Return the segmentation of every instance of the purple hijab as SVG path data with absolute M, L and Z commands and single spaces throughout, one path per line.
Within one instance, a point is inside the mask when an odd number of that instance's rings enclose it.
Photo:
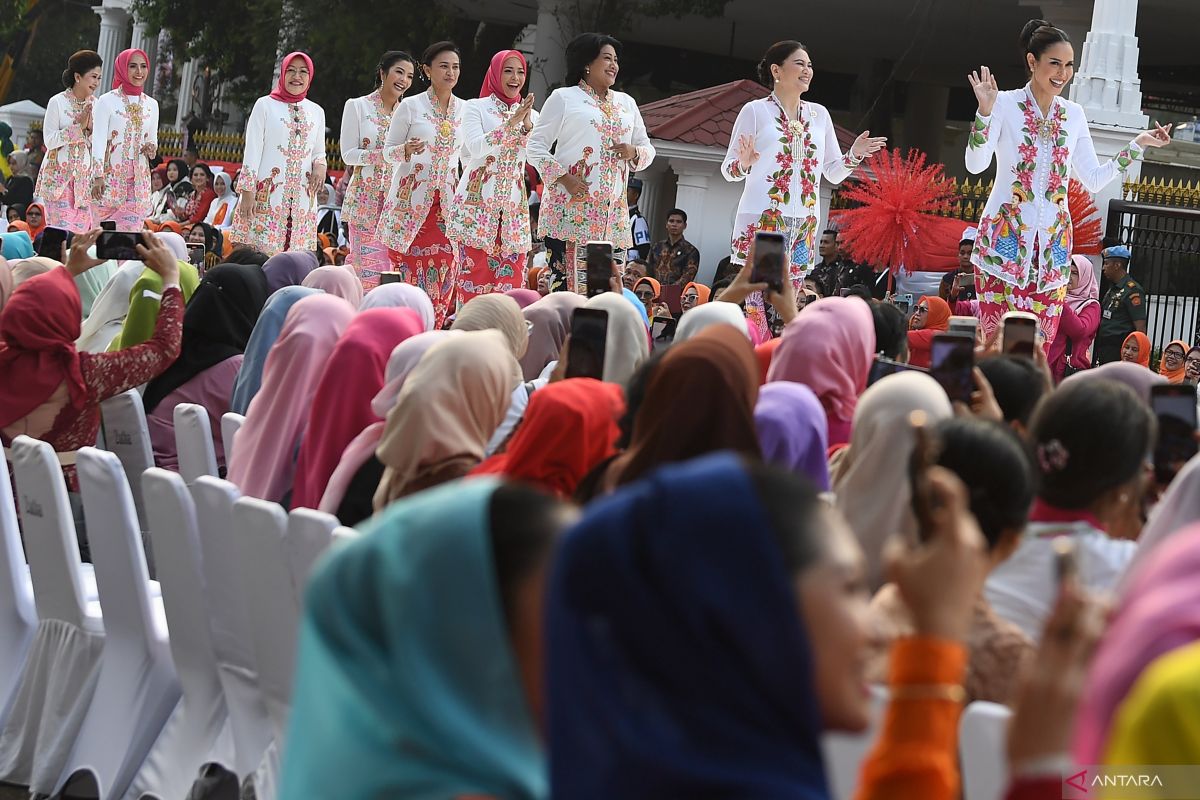
M 828 440 L 828 424 L 826 414 L 818 398 L 810 388 L 802 384 L 786 381 L 775 381 L 764 385 L 760 390 L 754 413 L 756 431 L 765 461 L 808 477 L 819 491 L 829 491 L 831 487 L 827 460 Z
M 288 286 L 298 286 L 302 284 L 307 275 L 318 267 L 317 259 L 314 253 L 305 251 L 290 251 L 277 254 L 269 258 L 264 264 L 262 269 L 267 279 L 269 293 L 273 293 L 279 289 Z

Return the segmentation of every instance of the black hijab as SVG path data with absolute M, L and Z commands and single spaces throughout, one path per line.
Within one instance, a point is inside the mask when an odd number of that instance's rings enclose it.
M 223 263 L 207 272 L 189 302 L 184 313 L 181 351 L 177 360 L 148 385 L 144 397 L 145 410 L 149 413 L 170 393 L 203 371 L 233 356 L 244 352 L 246 345 L 268 295 L 267 280 L 260 267 Z

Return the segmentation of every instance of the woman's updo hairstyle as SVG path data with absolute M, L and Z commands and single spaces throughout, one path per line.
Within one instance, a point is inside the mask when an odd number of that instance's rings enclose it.
M 391 50 L 384 53 L 381 57 L 376 69 L 376 80 L 377 86 L 381 86 L 383 77 L 393 66 L 402 61 L 406 61 L 413 65 L 414 71 L 416 66 L 415 58 L 404 51 Z
M 426 67 L 431 67 L 436 57 L 442 53 L 447 51 L 455 53 L 461 60 L 461 52 L 457 45 L 449 40 L 436 42 L 427 47 L 421 58 L 421 64 Z M 429 76 L 423 71 L 418 71 L 426 83 L 430 82 Z
M 1041 19 L 1033 19 L 1026 23 L 1022 30 L 1019 41 L 1022 57 L 1022 63 L 1028 73 L 1030 72 L 1026 55 L 1032 54 L 1036 60 L 1040 60 L 1044 52 L 1051 46 L 1058 43 L 1070 43 L 1070 39 L 1064 31 Z
M 76 74 L 81 76 L 103 64 L 102 59 L 97 52 L 90 50 L 81 50 L 76 52 L 69 58 L 67 67 L 62 74 L 62 83 L 67 90 L 74 87 Z
M 800 50 L 808 51 L 801 42 L 793 40 L 784 40 L 771 45 L 757 65 L 757 72 L 760 83 L 769 88 L 774 87 L 775 81 L 770 67 L 782 65 L 791 55 Z
M 619 59 L 622 49 L 620 41 L 610 35 L 599 33 L 589 32 L 580 34 L 569 42 L 565 50 L 566 66 L 565 86 L 574 86 L 585 79 L 588 66 L 599 57 L 604 46 L 612 46 Z

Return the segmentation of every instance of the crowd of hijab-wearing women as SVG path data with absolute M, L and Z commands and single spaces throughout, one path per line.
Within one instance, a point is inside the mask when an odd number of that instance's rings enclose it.
M 862 766 L 859 798 L 957 798 L 957 719 L 967 699 L 1012 705 L 1010 798 L 1058 797 L 1065 764 L 1186 763 L 1200 759 L 1195 719 L 1179 712 L 1197 692 L 1200 591 L 1200 460 L 1187 464 L 1169 486 L 1156 485 L 1145 469 L 1157 429 L 1147 398 L 1158 375 L 1124 362 L 1076 374 L 1055 387 L 1045 360 L 982 354 L 972 406 L 955 408 L 932 377 L 909 371 L 866 384 L 874 355 L 903 356 L 909 337 L 897 307 L 848 296 L 797 305 L 792 280 L 776 293 L 740 274 L 717 302 L 697 295 L 669 346 L 651 340 L 644 305 L 619 283 L 587 300 L 575 292 L 494 291 L 522 228 L 515 165 L 527 157 L 554 188 L 542 201 L 542 230 L 562 252 L 606 229 L 620 251 L 623 175 L 653 158 L 632 101 L 613 90 L 619 43 L 587 33 L 567 49 L 578 84 L 554 91 L 538 117 L 520 97 L 525 62 L 510 50 L 496 54 L 479 100 L 456 100 L 457 51 L 438 44 L 422 60 L 431 90 L 398 103 L 412 76 L 412 59 L 388 54 L 374 94 L 348 102 L 343 124 L 361 144 L 344 209 L 362 276 L 288 247 L 314 234 L 300 209 L 323 181 L 321 109 L 304 99 L 313 65 L 303 53 L 285 57 L 278 89 L 254 107 L 236 231 L 272 256 L 245 248 L 199 276 L 176 233 L 148 234 L 141 261 L 104 265 L 87 255 L 98 234 L 85 219 L 64 265 L 34 258 L 22 231 L 15 267 L 0 261 L 0 435 L 35 435 L 65 454 L 96 441 L 101 401 L 141 385 L 157 463 L 175 463 L 170 410 L 181 401 L 247 416 L 234 444 L 217 442 L 227 476 L 246 496 L 331 512 L 360 535 L 323 559 L 306 590 L 282 797 L 504 798 L 829 797 L 821 734 L 869 725 L 872 683 L 887 685 L 889 698 L 877 741 Z M 827 153 L 813 161 L 836 179 L 882 143 L 864 135 L 845 156 L 825 132 L 827 111 L 798 100 L 812 76 L 806 49 L 786 42 L 769 50 L 760 70 L 777 93 L 747 106 L 726 172 L 753 188 L 795 136 Z M 69 122 L 47 134 L 47 216 L 62 222 L 86 194 L 120 218 L 151 186 L 139 171 L 152 139 L 116 144 L 103 180 L 72 171 L 88 125 L 100 125 L 102 105 L 70 89 L 51 103 Z M 581 306 L 609 313 L 601 378 L 563 378 L 572 312 Z M 148 120 L 151 100 L 130 90 L 143 63 L 136 52 L 120 63 L 111 114 Z M 935 444 L 932 466 L 911 480 L 915 411 Z M 802 196 L 786 218 L 795 267 L 813 211 Z M 1078 570 L 1061 583 L 1054 577 L 1059 536 L 1074 542 Z M 471 270 L 448 266 L 448 231 L 477 251 Z M 369 266 L 407 270 L 412 281 L 362 288 Z M 470 155 L 462 182 L 447 159 L 464 135 Z M 761 342 L 766 307 L 784 323 L 781 337 Z M 1117 597 L 1105 631 L 1096 596 Z M 750 260 L 755 219 L 747 218 L 742 259 Z M 599 151 L 586 138 L 600 129 L 609 145 Z M 72 73 L 94 87 L 96 68 Z

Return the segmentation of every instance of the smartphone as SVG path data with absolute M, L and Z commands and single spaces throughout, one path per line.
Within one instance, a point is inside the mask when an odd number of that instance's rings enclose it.
M 939 449 L 934 437 L 928 427 L 928 420 L 925 412 L 918 410 L 910 414 L 909 421 L 914 437 L 913 449 L 908 463 L 912 510 L 917 521 L 917 534 L 919 541 L 926 541 L 933 524 L 933 512 L 937 508 L 928 484 L 928 470 L 936 463 Z
M 931 345 L 931 361 L 930 374 L 944 388 L 951 402 L 960 401 L 969 404 L 974 390 L 974 380 L 973 373 L 975 340 L 973 336 L 960 333 L 945 332 L 934 335 Z
M 587 377 L 603 380 L 608 322 L 608 311 L 601 309 L 577 308 L 573 313 L 572 317 L 568 361 L 565 374 L 566 378 Z
M 1197 454 L 1199 447 L 1194 437 L 1197 427 L 1196 385 L 1187 383 L 1172 385 L 1156 385 L 1151 388 L 1151 406 L 1158 420 L 1158 437 L 1154 451 L 1154 466 L 1156 482 L 1164 485 L 1169 483 L 1188 461 Z
M 683 313 L 681 305 L 682 290 L 682 286 L 675 284 L 661 285 L 658 301 L 666 305 L 671 312 L 676 318 Z
M 1023 356 L 1032 358 L 1037 340 L 1038 320 L 1036 316 L 1027 312 L 1008 312 L 1002 318 L 1002 353 Z
M 1057 583 L 1061 586 L 1066 581 L 1077 574 L 1077 563 L 1075 543 L 1070 537 L 1065 535 L 1056 537 L 1053 541 L 1053 546 L 1055 557 L 1055 570 Z
M 68 240 L 68 231 L 55 227 L 46 227 L 41 234 L 41 239 L 37 252 L 39 256 L 50 258 L 60 262 L 63 258 L 63 246 Z
M 914 298 L 912 293 L 904 293 L 896 295 L 894 302 L 906 315 L 911 311 L 913 304 Z
M 755 234 L 754 245 L 754 262 L 750 278 L 751 283 L 765 283 L 771 291 L 781 292 L 784 278 L 784 264 L 785 242 L 783 234 L 772 232 L 760 232 Z
M 380 272 L 380 284 L 397 283 L 403 282 L 403 277 L 400 272 L 392 271 Z
M 585 270 L 586 275 L 584 286 L 580 291 L 590 297 L 609 291 L 609 283 L 613 273 L 613 243 L 606 241 L 590 241 L 585 244 Z
M 140 258 L 135 248 L 136 245 L 145 245 L 142 233 L 110 230 L 104 230 L 96 241 L 96 257 L 101 260 L 115 260 L 119 261 L 136 260 Z
M 977 334 L 978 322 L 977 318 L 970 316 L 952 316 L 949 321 L 949 331 L 954 332 L 960 332 L 969 335 L 974 339 Z
M 204 263 L 205 246 L 201 244 L 188 244 L 187 247 L 189 258 L 189 263 L 198 268 L 202 267 Z
M 100 223 L 100 228 L 105 231 L 115 231 L 117 225 L 116 221 L 104 221 Z
M 674 335 L 677 324 L 677 320 L 669 317 L 654 317 L 652 321 L 652 336 L 655 341 L 666 341 L 673 340 Z
M 868 386 L 889 375 L 907 371 L 927 373 L 926 369 L 897 361 L 881 356 L 875 356 L 868 377 Z

